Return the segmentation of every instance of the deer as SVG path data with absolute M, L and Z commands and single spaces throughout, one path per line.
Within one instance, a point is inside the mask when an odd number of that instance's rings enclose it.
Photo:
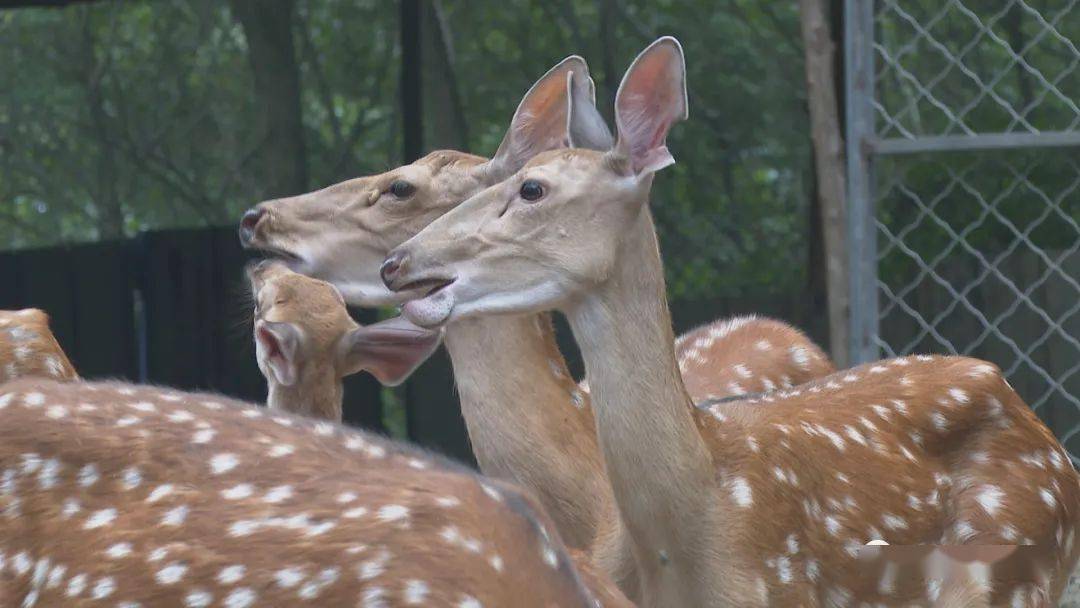
M 56 339 L 50 328 L 50 320 L 46 312 L 35 308 L 28 308 L 19 310 L 8 311 L 0 310 L 0 383 L 27 376 L 54 378 L 60 380 L 77 381 L 79 377 L 67 356 Z
M 406 445 L 325 421 L 258 407 L 219 396 L 113 382 L 64 383 L 26 377 L 0 386 L 0 602 L 5 606 L 168 606 L 245 608 L 255 606 L 507 606 L 630 606 L 610 581 L 590 571 L 578 572 L 552 524 L 529 495 L 504 482 L 483 478 L 458 465 Z
M 459 151 L 441 150 L 386 173 L 353 179 L 312 193 L 263 202 L 245 213 L 238 228 L 242 245 L 282 259 L 292 270 L 331 282 L 353 305 L 376 306 L 400 303 L 406 297 L 388 290 L 380 277 L 380 265 L 390 251 L 472 195 L 512 174 L 539 151 L 565 147 L 569 74 L 580 75 L 573 83 L 591 100 L 596 93 L 583 58 L 571 55 L 548 71 L 525 94 L 495 155 L 489 159 Z M 599 539 L 620 545 L 623 534 L 596 439 L 588 381 L 575 382 L 558 347 L 549 313 L 466 319 L 446 327 L 444 343 L 451 358 L 469 437 L 482 472 L 529 487 L 550 514 L 568 545 L 591 553 Z M 759 318 L 739 318 L 703 326 L 684 337 L 685 374 L 699 400 L 760 391 L 789 382 L 796 384 L 832 372 L 832 363 L 810 339 L 785 323 Z M 591 143 L 602 148 L 613 143 L 600 117 L 600 132 Z M 628 561 L 605 569 L 626 579 L 633 565 Z M 748 349 L 723 348 L 732 341 Z
M 997 562 L 986 576 L 979 601 L 995 606 L 1053 606 L 1078 558 L 1075 539 L 1080 503 L 1080 479 L 1061 445 L 991 363 L 967 357 L 916 355 L 864 364 L 787 389 L 695 407 L 686 390 L 675 353 L 659 246 L 647 200 L 655 173 L 675 161 L 665 143 L 670 127 L 687 118 L 685 62 L 679 42 L 664 36 L 642 51 L 625 74 L 614 99 L 618 143 L 607 152 L 574 147 L 538 154 L 513 176 L 466 200 L 389 254 L 384 275 L 388 289 L 421 294 L 403 305 L 402 314 L 420 326 L 436 327 L 488 315 L 560 310 L 566 315 L 586 363 L 599 446 L 640 581 L 638 599 L 643 606 L 817 606 L 924 605 L 942 600 L 940 582 L 913 574 L 888 584 L 888 569 L 854 568 L 861 548 L 872 539 L 896 545 L 1032 545 L 1041 549 L 1031 563 Z M 576 98 L 571 85 L 568 140 L 588 139 L 592 121 L 575 118 L 592 104 Z
M 350 316 L 340 292 L 331 284 L 293 272 L 283 263 L 271 259 L 248 265 L 246 275 L 255 301 L 253 330 L 258 366 L 268 383 L 267 408 L 338 422 L 342 421 L 343 378 L 363 370 L 373 374 L 382 385 L 397 386 L 434 352 L 441 338 L 440 333 L 422 329 L 399 317 L 364 326 L 357 324 Z
M 293 272 L 282 262 L 270 259 L 247 265 L 246 273 L 255 301 L 254 330 L 258 365 L 268 382 L 267 408 L 318 419 L 341 422 L 343 391 L 341 378 L 361 370 L 371 372 L 382 385 L 395 386 L 404 381 L 438 347 L 440 333 L 419 328 L 398 316 L 363 328 L 350 317 L 342 296 L 332 284 Z M 600 585 L 586 554 L 571 548 L 569 554 L 572 563 Z

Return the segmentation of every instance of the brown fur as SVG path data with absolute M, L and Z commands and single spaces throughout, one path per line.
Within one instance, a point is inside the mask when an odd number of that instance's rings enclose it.
M 359 327 L 349 316 L 344 304 L 332 286 L 324 282 L 294 273 L 279 265 L 264 265 L 249 272 L 256 300 L 260 302 L 256 318 L 276 322 L 290 322 L 301 328 L 308 338 L 303 351 L 298 355 L 305 367 L 300 383 L 294 387 L 284 387 L 276 385 L 271 374 L 266 374 L 270 386 L 270 407 L 288 412 L 337 422 L 341 420 L 342 385 L 333 357 L 334 347 L 343 335 Z M 602 596 L 615 597 L 621 595 L 610 578 L 596 572 L 589 562 L 589 556 L 581 551 L 571 551 L 570 557 L 589 586 L 602 591 Z M 546 331 L 553 333 L 550 327 Z
M 940 546 L 924 545 L 915 546 L 863 547 L 858 556 L 860 573 L 880 581 L 879 586 L 895 586 L 896 582 L 922 578 L 940 590 L 931 605 L 943 607 L 990 607 L 994 591 L 990 588 L 988 578 L 991 573 L 1000 581 L 1037 581 L 1042 575 L 1040 568 L 1053 560 L 1054 547 L 1049 545 L 948 545 Z M 1022 583 L 1013 587 L 1013 591 L 1008 598 L 999 593 L 998 604 L 1048 606 L 1045 594 L 1041 599 L 1036 588 Z
M 217 396 L 114 383 L 61 384 L 39 380 L 19 380 L 0 388 L 1 501 L 4 568 L 0 583 L 0 602 L 6 606 L 34 604 L 69 606 L 107 605 L 181 606 L 189 593 L 207 592 L 214 606 L 364 605 L 364 598 L 381 598 L 386 605 L 404 605 L 409 581 L 422 581 L 428 605 L 493 606 L 587 606 L 593 592 L 606 606 L 627 604 L 602 582 L 591 593 L 582 581 L 597 583 L 591 574 L 578 578 L 550 522 L 527 496 L 509 486 L 480 478 L 437 457 L 336 425 L 271 412 Z M 235 601 L 249 593 L 250 603 Z
M 617 544 L 621 529 L 597 444 L 587 383 L 575 384 L 556 343 L 549 317 L 542 315 L 479 319 L 446 328 L 446 341 L 462 400 L 462 411 L 481 470 L 486 474 L 520 483 L 533 491 L 554 519 L 569 546 L 592 551 L 599 536 L 607 544 Z M 374 275 L 388 252 L 486 184 L 474 172 L 485 159 L 460 152 L 437 151 L 408 166 L 377 176 L 361 178 L 298 197 L 262 203 L 268 215 L 258 226 L 252 246 L 275 250 L 316 252 L 314 256 L 292 267 L 332 280 L 346 265 L 356 273 Z M 737 378 L 746 392 L 764 391 L 770 378 L 780 387 L 785 380 L 796 384 L 832 371 L 832 365 L 816 345 L 792 326 L 769 319 L 753 319 L 729 335 L 709 340 L 709 332 L 730 322 L 718 321 L 679 338 L 689 362 L 683 372 L 693 397 L 697 400 L 737 395 L 730 385 Z M 382 200 L 369 205 L 360 203 L 398 179 L 408 179 L 418 190 L 407 203 Z M 804 347 L 811 363 L 806 369 L 792 362 L 791 351 Z M 765 338 L 776 347 L 768 352 L 744 348 Z M 322 247 L 316 243 L 335 233 L 340 247 Z M 733 366 L 741 363 L 751 370 L 753 380 L 743 379 Z M 709 345 L 691 350 L 700 337 Z M 347 295 L 349 286 L 338 284 Z M 360 300 L 361 305 L 380 301 Z
M 842 588 L 862 602 L 923 602 L 928 589 L 920 576 L 901 576 L 892 595 L 877 593 L 882 570 L 860 577 L 845 576 L 854 550 L 869 540 L 884 539 L 891 544 L 1033 544 L 1042 551 L 1026 551 L 994 567 L 992 605 L 1007 605 L 1016 591 L 1036 587 L 1046 597 L 1058 597 L 1077 558 L 1073 540 L 1080 506 L 1077 475 L 1064 451 L 1049 432 L 1005 382 L 997 368 L 980 361 L 958 357 L 905 358 L 863 366 L 750 402 L 745 407 L 723 403 L 711 409 L 717 421 L 707 421 L 715 442 L 728 445 L 718 481 L 722 488 L 737 477 L 745 480 L 754 495 L 752 514 L 731 504 L 732 526 L 746 530 L 756 520 L 792 522 L 784 526 L 759 528 L 735 540 L 743 559 L 772 555 L 785 557 L 797 583 L 782 584 L 775 571 L 764 570 L 770 602 L 822 601 L 820 587 Z M 788 536 L 794 534 L 801 549 L 793 556 L 784 550 Z M 819 580 L 804 576 L 810 559 L 816 560 Z M 748 449 L 751 438 L 758 449 Z M 829 407 L 811 406 L 826 401 Z
M 893 596 L 878 595 L 876 577 L 853 577 L 851 549 L 879 537 L 894 544 L 1030 542 L 1053 547 L 1035 575 L 1023 579 L 993 578 L 993 605 L 1007 604 L 1012 593 L 1029 589 L 1048 599 L 1057 598 L 1078 556 L 1073 537 L 1080 508 L 1077 475 L 1061 446 L 990 364 L 967 358 L 908 358 L 841 372 L 797 387 L 739 401 L 706 404 L 707 409 L 693 409 L 678 372 L 655 233 L 648 211 L 620 218 L 631 202 L 609 202 L 602 212 L 617 214 L 603 223 L 621 237 L 607 260 L 604 240 L 588 234 L 588 253 L 565 258 L 576 265 L 563 283 L 583 282 L 582 294 L 569 299 L 566 309 L 586 360 L 601 447 L 622 518 L 627 525 L 644 605 L 845 605 L 847 601 L 888 602 L 926 599 L 927 587 L 919 578 L 900 582 Z M 606 192 L 602 165 L 588 182 L 589 199 L 575 198 L 576 191 L 561 182 L 560 198 L 548 200 L 547 216 L 522 213 L 491 228 L 474 220 L 493 217 L 485 203 L 500 205 L 505 195 L 495 189 L 445 217 L 408 243 L 413 277 L 436 276 L 467 263 L 472 292 L 489 280 L 504 291 L 543 280 L 543 273 L 567 271 L 548 265 L 548 244 L 569 245 L 561 238 L 549 240 L 536 226 L 553 217 L 567 234 L 593 212 L 584 201 L 627 196 L 615 187 Z M 580 170 L 556 152 L 529 174 L 574 177 Z M 600 548 L 596 560 L 610 572 L 625 570 L 622 540 Z M 467 240 L 441 238 L 465 225 L 477 239 L 497 245 L 478 250 Z M 516 272 L 489 274 L 488 259 L 498 259 L 499 269 L 514 261 Z M 1001 502 L 982 506 L 988 491 Z M 513 230 L 530 236 L 514 240 Z M 608 274 L 595 284 L 595 272 Z
M 17 311 L 0 311 L 0 383 L 24 377 L 40 377 L 71 381 L 78 380 L 78 376 L 68 358 L 51 331 L 49 325 L 49 317 L 44 311 L 37 309 L 25 309 Z
M 689 394 L 695 402 L 791 387 L 834 372 L 836 367 L 820 347 L 799 330 L 784 322 L 751 315 L 716 321 L 685 333 L 676 340 L 676 351 L 683 380 Z
M 488 475 L 515 481 L 531 489 L 556 522 L 568 545 L 589 551 L 603 570 L 617 577 L 622 588 L 632 593 L 637 586 L 631 547 L 620 520 L 597 441 L 588 383 L 575 384 L 558 349 L 548 316 L 478 318 L 448 327 L 445 334 L 472 446 L 482 471 Z M 505 177 L 489 170 L 483 158 L 458 152 L 439 150 L 414 163 L 377 176 L 361 178 L 298 197 L 261 203 L 266 213 L 255 229 L 250 246 L 300 256 L 291 267 L 334 282 L 352 304 L 373 305 L 394 301 L 377 275 L 385 254 L 475 193 Z M 699 350 L 685 371 L 694 398 L 733 396 L 730 385 L 740 362 L 752 372 L 755 381 L 742 380 L 745 391 L 764 390 L 770 377 L 781 386 L 785 375 L 795 384 L 831 371 L 832 365 L 814 344 L 797 330 L 779 322 L 761 318 Z M 407 201 L 397 201 L 385 191 L 398 178 L 410 182 L 417 190 Z M 810 369 L 792 368 L 791 351 L 802 346 L 812 355 Z M 768 337 L 776 347 L 768 352 L 744 351 L 734 339 L 754 343 Z M 555 109 L 565 106 L 565 89 L 553 98 Z M 562 154 L 585 157 L 595 153 L 567 149 Z M 544 121 L 563 129 L 564 121 Z
M 928 587 L 918 578 L 898 582 L 894 594 L 880 595 L 876 577 L 857 574 L 852 550 L 878 537 L 896 544 L 994 544 L 1024 542 L 1047 546 L 1048 561 L 1036 564 L 1036 575 L 1019 580 L 994 570 L 992 605 L 1007 605 L 1016 591 L 1050 601 L 1058 598 L 1078 555 L 1074 537 L 1080 513 L 1080 480 L 1059 443 L 990 364 L 962 357 L 905 358 L 861 367 L 759 397 L 693 407 L 678 369 L 656 232 L 647 205 L 653 175 L 614 173 L 612 167 L 663 166 L 663 136 L 672 119 L 638 82 L 625 118 L 638 121 L 631 133 L 645 140 L 627 143 L 610 153 L 553 151 L 537 155 L 523 171 L 447 213 L 393 253 L 405 270 L 392 277 L 395 285 L 457 278 L 437 296 L 444 306 L 410 303 L 414 320 L 434 325 L 482 316 L 556 308 L 566 313 L 582 350 L 588 372 L 599 444 L 639 578 L 641 604 L 649 606 L 844 606 L 928 601 Z M 678 45 L 667 38 L 655 44 L 640 76 L 666 86 L 683 86 L 664 66 L 682 66 Z M 599 550 L 595 559 L 609 571 L 625 571 L 624 546 L 614 543 Z M 541 198 L 525 201 L 517 192 L 527 179 L 545 186 Z M 639 154 L 634 163 L 612 163 L 612 155 Z M 678 99 L 669 90 L 659 98 Z
M 259 366 L 268 382 L 268 407 L 296 414 L 337 422 L 342 421 L 343 378 L 348 374 L 338 363 L 338 346 L 343 337 L 360 326 L 349 315 L 341 296 L 331 284 L 289 271 L 283 264 L 263 264 L 248 270 L 256 303 L 255 322 L 289 323 L 296 327 L 305 337 L 299 346 L 296 356 L 300 367 L 298 383 L 292 386 L 283 386 L 275 382 L 265 360 L 259 357 Z

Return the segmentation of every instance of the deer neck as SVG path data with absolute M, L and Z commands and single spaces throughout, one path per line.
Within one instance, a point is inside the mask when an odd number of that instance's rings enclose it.
M 309 369 L 317 366 L 308 365 L 302 372 L 298 382 L 290 386 L 281 385 L 272 379 L 268 381 L 268 391 L 267 404 L 270 409 L 281 410 L 310 417 L 340 422 L 342 418 L 343 383 L 333 369 Z
M 715 498 L 713 491 L 714 468 L 711 456 L 691 414 L 692 406 L 678 370 L 658 244 L 648 208 L 642 210 L 633 230 L 627 236 L 613 277 L 567 308 L 570 323 L 583 354 L 591 389 L 597 433 L 618 508 L 632 539 L 635 554 L 647 579 L 649 571 L 664 572 L 663 564 L 686 564 L 689 569 L 704 541 L 702 533 Z
M 573 547 L 584 547 L 592 541 L 599 515 L 605 507 L 604 497 L 609 495 L 588 405 L 588 395 L 578 389 L 557 346 L 549 314 L 522 316 L 495 316 L 457 321 L 447 328 L 444 340 L 453 364 L 463 414 L 478 463 L 485 474 L 518 482 L 532 489 L 555 520 L 565 541 Z

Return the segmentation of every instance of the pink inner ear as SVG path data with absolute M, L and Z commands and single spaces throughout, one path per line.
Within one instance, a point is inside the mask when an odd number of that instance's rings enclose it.
M 658 124 L 649 143 L 648 149 L 658 148 L 664 145 L 666 141 L 666 136 L 673 122 L 670 120 L 665 120 Z
M 284 359 L 284 355 L 280 343 L 275 335 L 269 330 L 265 328 L 259 328 L 257 335 L 259 340 L 263 345 L 269 359 L 277 358 Z
M 551 78 L 549 82 L 543 83 L 539 91 L 534 92 L 521 112 L 516 118 L 514 127 L 518 129 L 519 133 L 516 139 L 522 150 L 521 154 L 528 155 L 559 147 L 565 136 L 565 109 L 564 94 L 558 85 L 558 78 Z
M 257 339 L 263 347 L 265 351 L 266 362 L 270 367 L 277 381 L 283 385 L 290 386 L 297 381 L 295 369 L 287 357 L 277 336 L 271 330 L 261 326 L 256 333 Z
M 672 125 L 686 115 L 685 91 L 682 56 L 676 42 L 666 41 L 649 48 L 637 59 L 625 77 L 617 96 L 617 122 L 620 140 L 625 140 L 635 172 L 650 169 L 654 170 L 673 162 L 665 147 L 666 137 Z

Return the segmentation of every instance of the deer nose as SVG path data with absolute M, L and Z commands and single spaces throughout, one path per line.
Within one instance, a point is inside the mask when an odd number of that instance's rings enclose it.
M 408 254 L 404 251 L 399 250 L 391 252 L 385 260 L 380 268 L 380 275 L 385 285 L 392 290 L 395 282 L 400 276 L 408 261 Z
M 239 227 L 239 238 L 243 246 L 250 246 L 254 236 L 257 225 L 266 213 L 265 209 L 260 207 L 254 207 L 243 214 Z

